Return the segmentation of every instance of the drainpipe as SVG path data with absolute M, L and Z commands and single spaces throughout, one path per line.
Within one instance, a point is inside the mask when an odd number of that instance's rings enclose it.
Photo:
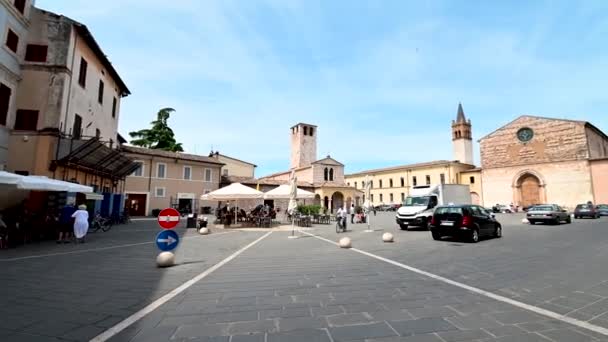
M 150 163 L 149 173 L 148 190 L 149 194 L 151 191 L 151 182 L 152 176 L 153 162 L 154 158 L 152 157 L 151 156 Z M 150 195 L 151 197 L 151 194 Z
M 65 113 L 64 120 L 65 124 L 65 128 L 64 129 L 68 127 L 67 122 L 69 111 L 70 100 L 71 94 L 72 82 L 74 75 L 74 74 L 75 52 L 77 44 L 78 38 L 78 34 L 74 31 L 72 26 L 72 32 L 74 32 L 74 37 L 75 37 L 73 50 L 72 53 L 71 71 L 71 75 L 69 81 L 69 85 L 68 94 Z

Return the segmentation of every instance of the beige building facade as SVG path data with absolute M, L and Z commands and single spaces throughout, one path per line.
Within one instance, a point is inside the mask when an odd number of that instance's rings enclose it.
M 224 164 L 222 168 L 222 177 L 241 177 L 250 179 L 255 177 L 255 170 L 258 165 L 228 156 L 222 154 L 217 151 L 213 152 L 213 150 L 208 156 Z
M 183 153 L 163 151 L 123 145 L 121 149 L 126 155 L 134 160 L 140 166 L 132 173 L 126 177 L 125 188 L 126 199 L 125 208 L 132 216 L 150 216 L 154 209 L 163 209 L 169 207 L 173 207 L 177 209 L 190 209 L 195 212 L 199 211 L 200 207 L 207 206 L 214 206 L 215 203 L 200 201 L 201 196 L 219 188 L 221 169 L 224 164 L 213 158 Z
M 15 116 L 9 123 L 10 133 L 7 171 L 30 175 L 41 175 L 92 186 L 98 193 L 103 193 L 105 197 L 101 204 L 102 215 L 109 215 L 114 208 L 118 209 L 125 178 L 137 165 L 118 151 L 118 135 L 117 131 L 121 98 L 131 93 L 95 40 L 86 26 L 69 18 L 32 7 L 29 10 L 29 25 L 27 34 L 20 39 L 25 50 L 25 55 L 21 67 L 21 77 L 15 97 Z
M 372 183 L 370 200 L 373 205 L 394 204 L 401 204 L 414 187 L 424 185 L 453 184 L 460 184 L 462 173 L 474 168 L 474 165 L 464 164 L 457 161 L 440 160 L 431 162 L 405 165 L 364 171 L 346 175 L 346 183 L 364 192 L 364 184 L 367 175 Z M 365 199 L 361 194 L 360 203 L 364 203 Z
M 591 201 L 595 203 L 605 201 L 608 193 L 608 185 L 606 181 L 608 152 L 608 137 L 589 122 L 548 118 L 524 115 L 480 139 L 482 188 L 484 202 L 488 205 L 499 203 L 504 204 L 511 203 L 523 207 L 541 203 L 554 203 L 571 209 L 580 203 Z
M 15 122 L 16 107 L 16 102 L 19 85 L 22 79 L 21 65 L 26 59 L 30 59 L 31 53 L 26 53 L 26 51 L 30 52 L 31 48 L 27 43 L 27 38 L 31 24 L 30 17 L 35 1 L 33 0 L 23 0 L 19 1 L 11 0 L 0 0 L 0 26 L 2 34 L 2 48 L 0 48 L 0 170 L 7 169 L 10 135 L 10 131 Z

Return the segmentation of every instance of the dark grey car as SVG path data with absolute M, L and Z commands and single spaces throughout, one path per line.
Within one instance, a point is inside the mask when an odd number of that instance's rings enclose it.
M 570 213 L 566 210 L 557 205 L 553 204 L 546 204 L 544 205 L 540 205 L 534 206 L 528 209 L 527 214 L 527 219 L 530 224 L 534 224 L 539 222 L 541 223 L 560 224 L 563 220 L 567 223 L 571 223 L 571 218 Z

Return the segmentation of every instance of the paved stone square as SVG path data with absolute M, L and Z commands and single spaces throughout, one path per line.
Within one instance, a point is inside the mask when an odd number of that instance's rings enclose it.
M 498 295 L 601 327 L 608 327 L 608 273 L 603 266 L 608 238 L 608 220 L 577 220 L 571 225 L 549 226 L 521 225 L 521 215 L 500 215 L 505 237 L 472 244 L 451 240 L 433 241 L 428 231 L 400 231 L 395 227 L 393 213 L 379 213 L 371 219 L 374 232 L 366 233 L 364 225 L 351 225 L 347 233 L 336 235 L 333 224 L 316 226 L 298 239 L 288 239 L 289 232 L 273 232 L 112 337 L 111 341 L 479 341 L 608 341 L 608 336 L 469 291 L 457 286 L 410 271 L 379 259 L 384 258 Z M 96 233 L 83 245 L 42 244 L 0 253 L 4 294 L 0 300 L 0 338 L 4 341 L 87 341 L 110 328 L 264 235 L 264 231 L 215 230 L 211 236 L 201 236 L 192 230 L 178 229 L 183 241 L 176 254 L 178 265 L 167 269 L 156 269 L 153 259 L 158 252 L 152 242 L 157 229 L 154 222 L 144 221 L 125 226 L 119 226 L 107 233 Z M 375 258 L 356 251 L 341 249 L 321 237 L 334 241 L 343 236 L 351 237 L 355 248 L 379 257 Z M 382 243 L 381 236 L 387 230 L 395 235 L 395 243 Z

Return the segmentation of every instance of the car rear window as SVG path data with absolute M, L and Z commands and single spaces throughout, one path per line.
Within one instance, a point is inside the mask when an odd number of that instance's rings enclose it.
M 435 214 L 440 214 L 438 215 L 447 214 L 458 214 L 462 215 L 463 212 L 461 207 L 440 207 L 435 210 Z
M 598 208 L 601 209 L 608 209 L 608 205 L 598 205 Z
M 530 207 L 529 211 L 551 211 L 555 209 L 551 206 L 535 206 L 531 208 Z
M 579 204 L 578 206 L 577 204 L 577 209 L 590 209 L 590 206 L 586 204 Z

